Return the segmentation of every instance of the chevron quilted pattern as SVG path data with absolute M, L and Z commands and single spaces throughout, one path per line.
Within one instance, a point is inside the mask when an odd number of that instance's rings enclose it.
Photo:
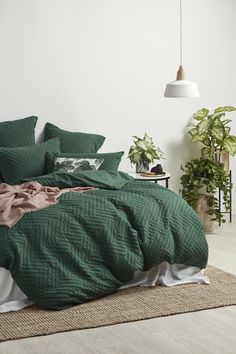
M 35 128 L 38 118 L 34 116 L 25 118 L 11 121 L 0 122 L 0 147 L 14 147 L 31 145 L 35 144 Z M 0 183 L 4 182 L 0 171 Z
M 60 152 L 60 143 L 59 138 L 55 138 L 48 141 L 42 144 L 37 144 L 30 146 L 11 148 L 0 148 L 0 169 L 4 182 L 11 184 L 15 181 L 21 178 L 34 176 L 38 176 L 42 175 L 46 173 L 46 153 L 51 151 L 54 152 Z
M 34 301 L 45 308 L 60 309 L 100 297 L 115 291 L 124 282 L 130 279 L 134 271 L 149 268 L 164 261 L 202 267 L 206 267 L 208 250 L 203 228 L 194 212 L 183 199 L 169 190 L 150 182 L 139 182 L 125 178 L 121 189 L 117 190 L 112 189 L 104 183 L 103 188 L 82 194 L 67 193 L 62 196 L 58 204 L 43 210 L 25 215 L 16 226 L 11 229 L 1 226 L 0 231 L 1 244 L 0 253 L 0 266 L 9 269 L 20 288 Z M 89 173 L 86 173 L 83 178 L 82 185 Z M 79 184 L 79 174 L 76 179 L 76 184 Z M 71 178 L 67 175 L 67 184 Z
M 60 137 L 61 152 L 65 153 L 69 152 L 82 153 L 93 153 L 97 152 L 102 145 L 106 137 L 97 134 L 93 134 L 78 132 L 72 132 L 58 128 L 58 127 L 50 123 L 46 123 L 45 130 L 45 140 L 51 139 L 56 137 Z
M 102 159 L 104 160 L 100 166 L 98 170 L 117 171 L 122 158 L 124 152 L 113 152 L 111 153 L 85 153 L 81 154 L 77 153 L 66 153 L 62 154 L 48 153 L 47 156 L 47 171 L 48 173 L 53 172 L 54 168 L 54 162 L 56 157 L 71 158 L 75 158 Z
M 25 118 L 11 121 L 0 122 L 0 147 L 14 147 L 31 145 L 35 144 L 35 128 L 38 118 L 34 116 Z

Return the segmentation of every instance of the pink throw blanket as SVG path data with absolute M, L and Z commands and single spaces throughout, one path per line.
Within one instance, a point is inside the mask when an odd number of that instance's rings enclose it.
M 37 182 L 27 182 L 20 185 L 9 185 L 5 183 L 0 184 L 0 225 L 11 227 L 15 225 L 25 213 L 39 210 L 58 203 L 58 198 L 63 194 L 67 192 L 83 192 L 90 191 L 96 189 L 92 187 L 79 187 L 60 189 L 56 187 L 44 186 Z

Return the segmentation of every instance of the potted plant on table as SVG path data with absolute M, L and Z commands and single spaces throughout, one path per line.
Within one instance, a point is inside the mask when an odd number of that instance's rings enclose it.
M 232 185 L 228 171 L 222 161 L 223 153 L 228 153 L 233 156 L 236 154 L 236 136 L 230 134 L 230 129 L 229 124 L 232 120 L 224 118 L 226 112 L 236 111 L 236 107 L 228 106 L 215 109 L 213 114 L 209 114 L 209 110 L 205 108 L 199 110 L 193 115 L 194 123 L 190 124 L 191 129 L 188 132 L 191 137 L 192 142 L 201 142 L 204 146 L 202 147 L 200 156 L 192 159 L 180 168 L 185 172 L 181 177 L 182 191 L 182 196 L 188 203 L 197 212 L 205 227 L 205 231 L 212 231 L 214 225 L 213 221 L 225 222 L 224 216 L 221 211 L 220 203 L 216 193 L 220 191 L 223 195 L 223 202 L 226 213 L 230 210 L 230 201 Z
M 133 136 L 134 140 L 134 144 L 130 147 L 128 155 L 129 160 L 130 158 L 131 164 L 136 164 L 136 171 L 137 173 L 150 171 L 149 170 L 149 164 L 154 162 L 154 160 L 163 158 L 163 153 L 160 148 L 154 145 L 153 142 L 152 138 L 145 133 L 144 137 L 142 138 L 136 137 L 138 136 Z

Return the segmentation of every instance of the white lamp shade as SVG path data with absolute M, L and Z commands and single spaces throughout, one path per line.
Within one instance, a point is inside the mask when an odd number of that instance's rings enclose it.
M 166 87 L 164 95 L 165 97 L 176 98 L 188 98 L 199 97 L 199 93 L 197 85 L 193 82 L 188 80 L 177 80 L 167 84 Z

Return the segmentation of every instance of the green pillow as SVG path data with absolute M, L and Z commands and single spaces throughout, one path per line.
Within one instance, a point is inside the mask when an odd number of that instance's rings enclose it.
M 35 144 L 35 128 L 37 121 L 38 117 L 34 116 L 31 116 L 26 118 L 10 121 L 0 122 L 0 147 L 14 147 L 31 145 Z M 4 182 L 0 172 L 0 183 Z
M 97 152 L 104 142 L 105 139 L 106 138 L 100 135 L 78 132 L 73 132 L 61 129 L 54 125 L 50 123 L 46 123 L 45 130 L 45 140 L 51 139 L 56 137 L 60 137 L 60 144 L 61 152 L 66 153 L 74 152 L 77 153 L 93 153 Z
M 50 173 L 54 171 L 54 165 L 55 159 L 59 157 L 64 158 L 71 158 L 92 159 L 102 159 L 104 160 L 98 169 L 98 170 L 117 171 L 122 157 L 124 153 L 122 150 L 121 152 L 103 153 L 86 153 L 81 154 L 69 153 L 47 153 L 47 173 Z
M 59 138 L 55 138 L 43 143 L 30 146 L 23 147 L 7 148 L 0 148 L 0 168 L 1 174 L 5 183 L 13 184 L 16 181 L 27 177 L 31 177 L 38 176 L 46 174 L 46 153 L 51 152 L 60 153 L 60 142 Z
M 35 116 L 25 118 L 11 121 L 0 122 L 0 147 L 15 147 L 31 145 L 35 144 L 35 128 L 38 118 Z

